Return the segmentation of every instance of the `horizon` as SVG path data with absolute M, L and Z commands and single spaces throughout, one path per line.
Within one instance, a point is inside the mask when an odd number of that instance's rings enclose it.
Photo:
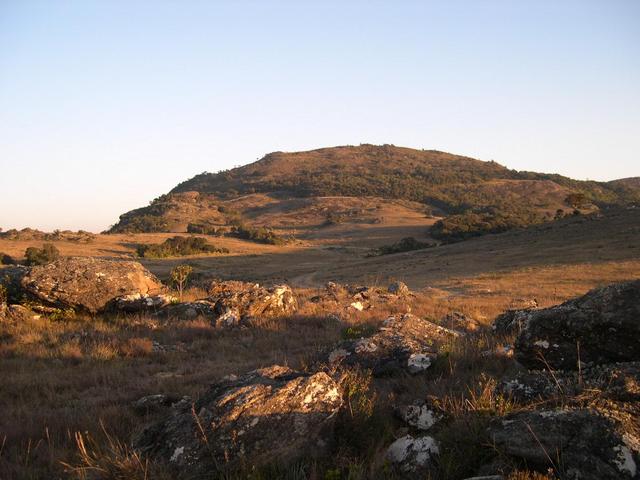
M 640 3 L 623 0 L 610 2 L 471 2 L 435 3 L 335 2 L 301 5 L 294 2 L 135 2 L 4 2 L 0 7 L 0 152 L 3 167 L 0 176 L 0 227 L 101 231 L 117 221 L 120 214 L 143 205 L 202 171 L 215 172 L 250 163 L 273 151 L 302 151 L 335 146 L 385 143 L 419 149 L 433 149 L 499 163 L 511 169 L 560 174 L 579 180 L 605 181 L 639 176 L 640 120 Z

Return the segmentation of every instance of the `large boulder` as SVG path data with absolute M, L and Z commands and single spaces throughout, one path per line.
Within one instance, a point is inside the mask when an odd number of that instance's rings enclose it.
M 386 459 L 394 465 L 399 471 L 403 473 L 405 478 L 425 478 L 426 469 L 432 464 L 433 457 L 439 453 L 438 445 L 435 439 L 429 436 L 415 437 L 407 435 L 393 442 L 388 448 L 386 454 Z
M 372 370 L 373 375 L 380 376 L 393 373 L 399 370 L 403 370 L 413 373 L 418 373 L 428 368 L 437 355 L 438 348 L 441 344 L 459 336 L 458 332 L 453 331 L 411 314 L 388 317 L 379 329 L 373 336 L 352 340 L 344 341 L 331 350 L 321 361 L 330 364 L 341 364 L 347 366 L 358 366 Z
M 504 455 L 542 472 L 551 469 L 562 478 L 570 480 L 605 480 L 638 479 L 638 471 L 640 447 L 640 440 L 637 435 L 638 418 L 616 418 L 607 410 L 600 411 L 588 408 L 586 409 L 566 410 L 558 409 L 539 411 L 520 412 L 493 421 L 489 428 L 489 434 L 493 448 Z
M 158 293 L 162 287 L 158 279 L 138 262 L 109 260 L 89 257 L 65 257 L 47 265 L 31 267 L 21 279 L 21 286 L 26 295 L 42 303 L 60 308 L 70 308 L 94 314 L 102 310 L 114 299 L 125 295 Z
M 338 385 L 325 373 L 305 374 L 280 366 L 272 366 L 214 384 L 192 407 L 174 413 L 143 431 L 134 442 L 135 447 L 145 453 L 165 460 L 187 475 L 210 475 L 222 468 L 242 465 L 246 467 L 317 455 L 328 448 L 336 415 L 342 405 L 342 396 Z
M 515 345 L 516 359 L 528 368 L 578 369 L 578 361 L 582 367 L 592 364 L 603 364 L 615 362 L 626 362 L 640 360 L 640 293 L 640 280 L 614 284 L 602 288 L 593 290 L 581 297 L 550 308 L 528 312 Z

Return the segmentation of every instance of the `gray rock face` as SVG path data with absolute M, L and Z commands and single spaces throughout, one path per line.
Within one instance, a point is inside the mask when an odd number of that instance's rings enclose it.
M 460 335 L 459 333 L 442 327 L 411 314 L 391 317 L 384 321 L 379 331 L 370 337 L 342 342 L 328 354 L 324 361 L 329 364 L 356 365 L 372 370 L 375 377 L 403 370 L 413 373 L 417 373 L 426 370 L 437 355 L 438 346 L 442 343 Z
M 311 375 L 300 373 L 283 366 L 272 366 L 214 384 L 191 408 L 171 414 L 164 420 L 146 429 L 134 442 L 135 447 L 146 453 L 166 460 L 187 475 L 210 474 L 224 467 L 259 465 L 277 460 L 284 461 L 303 456 L 313 456 L 325 450 L 330 441 L 335 417 L 342 405 L 342 395 L 338 386 L 328 375 L 322 372 Z
M 431 436 L 415 437 L 407 435 L 398 439 L 388 447 L 386 455 L 387 460 L 393 464 L 402 472 L 406 474 L 421 474 L 431 463 L 433 457 L 439 453 L 437 442 Z
M 137 313 L 154 312 L 177 302 L 178 298 L 166 294 L 150 295 L 146 294 L 136 293 L 135 294 L 127 295 L 116 298 L 111 303 L 111 307 L 116 311 L 124 313 Z
M 493 330 L 500 335 L 504 335 L 521 332 L 521 331 L 530 315 L 533 311 L 532 309 L 525 309 L 521 310 L 508 310 L 495 318 L 493 325 Z
M 21 280 L 21 286 L 26 295 L 42 303 L 60 308 L 70 308 L 94 314 L 104 309 L 111 300 L 124 295 L 157 293 L 162 287 L 158 279 L 137 262 L 107 260 L 89 257 L 65 257 L 47 265 L 31 267 Z
M 524 320 L 524 325 L 515 345 L 515 355 L 517 360 L 528 368 L 535 369 L 549 368 L 564 370 L 574 370 L 578 368 L 578 360 L 586 365 L 636 361 L 640 360 L 640 288 L 640 280 L 630 282 L 614 284 L 594 290 L 581 297 L 550 308 L 528 312 Z
M 210 297 L 210 301 L 215 301 L 214 311 L 219 316 L 232 312 L 239 318 L 244 319 L 253 317 L 257 318 L 290 314 L 297 310 L 297 300 L 290 287 L 286 285 L 279 285 L 269 288 L 254 285 L 248 288 L 223 290 L 216 296 Z
M 622 402 L 640 402 L 640 362 L 630 362 L 591 367 L 581 372 L 573 371 L 560 371 L 551 373 L 547 371 L 539 371 L 521 372 L 503 379 L 497 387 L 499 393 L 522 402 L 529 402 L 533 400 L 547 400 L 562 397 L 576 397 L 584 392 L 597 391 L 601 397 Z
M 417 401 L 412 404 L 399 406 L 396 410 L 397 415 L 410 426 L 423 431 L 427 431 L 443 418 L 443 415 L 432 408 L 423 401 Z
M 637 435 L 638 419 L 627 419 L 627 423 L 604 412 L 600 412 L 594 409 L 579 409 L 577 410 L 548 410 L 516 413 L 496 420 L 489 426 L 489 434 L 497 451 L 515 459 L 526 462 L 528 466 L 541 471 L 551 468 L 563 478 L 574 480 L 605 480 L 634 479 L 638 478 L 640 443 Z

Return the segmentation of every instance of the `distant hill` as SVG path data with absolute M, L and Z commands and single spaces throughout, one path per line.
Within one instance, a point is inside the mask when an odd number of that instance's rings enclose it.
M 391 201 L 411 202 L 412 208 L 456 220 L 433 230 L 443 239 L 465 237 L 465 228 L 474 234 L 489 231 L 498 231 L 553 219 L 559 210 L 573 211 L 575 207 L 587 211 L 608 206 L 640 202 L 640 180 L 636 178 L 608 182 L 580 181 L 558 175 L 511 170 L 493 161 L 487 162 L 433 150 L 418 150 L 393 146 L 360 145 L 325 148 L 303 152 L 274 152 L 251 164 L 218 173 L 204 173 L 178 184 L 171 192 L 156 199 L 148 206 L 123 214 L 109 232 L 186 231 L 196 225 L 223 226 L 233 222 L 240 216 L 250 222 L 262 224 L 260 212 L 270 205 L 273 214 L 275 203 L 282 208 L 282 214 L 292 214 L 302 207 L 308 213 L 317 199 L 342 196 L 347 204 L 359 198 L 378 204 Z M 315 218 L 316 226 L 332 221 L 332 207 L 327 207 L 319 217 Z M 568 200 L 571 195 L 580 205 Z M 351 220 L 361 221 L 356 213 Z M 292 203 L 293 199 L 307 200 Z

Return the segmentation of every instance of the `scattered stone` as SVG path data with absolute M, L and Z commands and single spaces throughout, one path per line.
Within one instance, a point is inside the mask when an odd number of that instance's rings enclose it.
M 582 362 L 581 366 L 640 360 L 640 280 L 630 282 L 613 284 L 603 288 L 593 290 L 581 297 L 547 309 L 529 311 L 526 315 L 525 323 L 515 345 L 515 358 L 529 369 L 553 368 L 562 370 L 566 369 L 573 370 L 578 369 L 578 361 Z
M 438 346 L 442 343 L 458 336 L 459 334 L 411 314 L 389 317 L 376 333 L 370 337 L 342 342 L 324 357 L 324 361 L 332 364 L 339 363 L 347 366 L 358 365 L 364 368 L 371 369 L 374 376 L 381 376 L 401 370 L 417 373 L 429 368 L 436 355 Z
M 138 293 L 147 294 L 161 291 L 162 283 L 138 262 L 109 260 L 87 257 L 64 257 L 46 265 L 31 267 L 21 279 L 21 286 L 24 293 L 31 298 L 46 305 L 61 308 L 69 308 L 94 314 L 104 309 L 114 298 Z
M 431 464 L 432 457 L 439 453 L 438 446 L 436 440 L 430 436 L 426 436 L 414 438 L 410 434 L 396 440 L 389 446 L 385 457 L 392 463 L 397 466 L 400 471 L 406 473 L 416 473 L 425 469 Z
M 350 304 L 350 307 L 358 311 L 363 311 L 364 309 L 364 305 L 359 301 L 358 301 Z
M 40 318 L 40 315 L 25 307 L 21 305 L 9 305 L 2 303 L 4 304 L 0 304 L 0 321 L 5 321 L 18 323 L 26 321 L 31 319 L 35 319 Z
M 185 475 L 204 475 L 241 464 L 247 467 L 277 461 L 286 461 L 301 457 L 310 458 L 328 449 L 336 414 L 342 406 L 342 395 L 337 384 L 323 371 L 312 375 L 293 371 L 287 367 L 273 366 L 251 372 L 235 379 L 215 383 L 188 411 L 175 411 L 166 418 L 143 431 L 134 442 L 136 448 L 144 453 L 167 460 Z
M 168 319 L 181 320 L 194 320 L 198 318 L 204 318 L 214 323 L 219 315 L 215 311 L 213 303 L 205 300 L 199 300 L 192 302 L 186 302 L 174 304 L 169 304 L 158 312 L 157 315 Z
M 420 430 L 427 431 L 441 419 L 442 415 L 429 407 L 423 400 L 410 405 L 404 405 L 398 408 L 397 411 L 398 416 L 409 425 Z
M 493 421 L 489 428 L 489 434 L 494 448 L 499 452 L 516 460 L 524 461 L 530 467 L 542 472 L 552 469 L 558 473 L 563 473 L 563 478 L 587 480 L 612 480 L 636 478 L 638 457 L 640 450 L 640 442 L 637 435 L 638 418 L 632 418 L 625 424 L 607 413 L 603 414 L 593 409 L 580 409 L 576 410 L 553 410 L 522 412 L 510 415 Z
M 405 296 L 409 295 L 410 291 L 410 290 L 406 284 L 400 281 L 395 281 L 388 286 L 388 292 L 395 295 L 401 296 Z

